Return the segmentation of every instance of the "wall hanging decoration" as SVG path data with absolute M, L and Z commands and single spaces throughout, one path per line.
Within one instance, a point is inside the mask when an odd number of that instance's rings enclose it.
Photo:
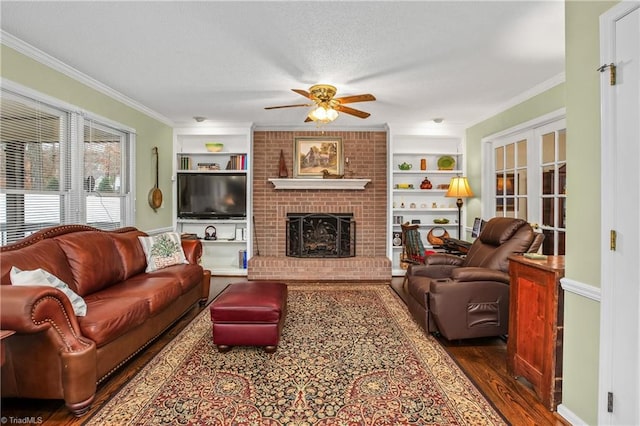
M 318 138 L 299 137 L 295 138 L 294 155 L 294 177 L 303 178 L 323 178 L 325 174 L 334 175 L 343 175 L 343 169 L 344 165 L 342 139 L 338 137 Z
M 155 155 L 156 161 L 155 185 L 150 191 L 148 196 L 148 200 L 149 204 L 155 212 L 162 205 L 163 197 L 162 192 L 159 188 L 159 159 L 158 148 L 154 147 L 152 150 L 153 155 Z

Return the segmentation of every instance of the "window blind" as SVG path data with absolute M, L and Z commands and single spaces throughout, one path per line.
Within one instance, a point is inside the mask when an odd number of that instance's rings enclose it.
M 64 194 L 69 188 L 69 177 L 68 163 L 63 160 L 63 152 L 68 145 L 69 133 L 69 114 L 63 111 L 33 100 L 3 92 L 0 111 L 1 122 L 0 133 L 1 146 L 0 197 L 0 220 L 3 245 L 14 241 L 45 227 L 61 223 L 61 219 L 64 215 Z
M 132 146 L 135 134 L 130 131 L 114 128 L 112 123 L 106 123 L 85 113 L 70 110 L 70 106 L 56 106 L 3 88 L 0 103 L 0 241 L 2 245 L 14 242 L 41 229 L 60 224 L 86 224 L 103 229 L 112 229 L 133 224 L 132 194 L 129 177 L 132 172 Z

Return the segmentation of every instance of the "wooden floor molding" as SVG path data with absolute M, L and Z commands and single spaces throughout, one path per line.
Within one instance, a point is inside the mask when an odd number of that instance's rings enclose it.
M 527 384 L 516 380 L 508 375 L 506 369 L 506 343 L 498 338 L 491 338 L 452 342 L 441 340 L 442 345 L 467 375 L 485 395 L 508 422 L 514 425 L 559 425 L 564 426 L 569 425 L 560 416 L 547 410 L 541 403 Z M 116 372 L 113 376 L 99 386 L 92 408 L 86 416 L 75 418 L 59 400 L 2 399 L 1 410 L 2 417 L 20 420 L 25 419 L 25 423 L 36 423 L 54 425 L 80 425 L 138 372 L 200 312 L 202 308 L 196 307 L 146 349 Z M 237 277 L 213 277 L 211 286 L 210 301 L 228 284 L 244 280 Z M 402 298 L 406 297 L 402 288 L 402 278 L 393 277 L 391 285 Z

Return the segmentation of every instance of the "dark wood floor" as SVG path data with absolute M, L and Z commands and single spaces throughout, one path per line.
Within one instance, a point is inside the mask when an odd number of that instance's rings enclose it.
M 493 404 L 506 420 L 515 426 L 526 425 L 566 425 L 559 416 L 543 407 L 529 387 L 509 376 L 506 371 L 506 343 L 500 339 L 491 338 L 452 343 L 442 340 L 441 344 L 469 377 Z M 27 419 L 30 424 L 36 423 L 62 425 L 80 425 L 139 371 L 143 368 L 145 364 L 167 344 L 200 312 L 201 308 L 194 308 L 173 327 L 104 383 L 100 385 L 91 411 L 81 419 L 74 418 L 60 401 L 13 399 L 2 399 L 1 414 L 3 418 Z M 213 278 L 210 300 L 229 282 L 229 278 Z M 400 296 L 404 297 L 400 279 L 394 278 L 392 286 Z
M 518 381 L 508 374 L 506 368 L 506 342 L 500 338 L 471 339 L 462 341 L 450 342 L 440 337 L 439 342 L 506 420 L 515 426 L 528 425 L 569 425 L 559 415 L 546 409 L 537 398 L 531 388 L 524 382 Z M 406 296 L 401 279 L 394 278 L 391 285 L 399 296 L 405 300 Z

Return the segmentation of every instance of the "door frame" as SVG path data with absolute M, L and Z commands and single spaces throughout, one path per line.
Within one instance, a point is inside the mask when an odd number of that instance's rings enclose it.
M 613 417 L 612 413 L 607 412 L 608 392 L 612 391 L 611 386 L 613 379 L 613 367 L 615 360 L 613 347 L 614 343 L 612 330 L 614 326 L 620 327 L 624 326 L 628 327 L 630 339 L 628 344 L 637 346 L 640 342 L 640 335 L 635 324 L 620 324 L 617 318 L 616 308 L 613 304 L 614 284 L 608 277 L 612 276 L 614 265 L 608 242 L 610 237 L 609 233 L 614 219 L 614 212 L 613 207 L 616 200 L 613 191 L 607 191 L 601 190 L 601 222 L 600 226 L 601 238 L 601 270 L 600 335 L 598 401 L 598 424 L 610 424 Z M 615 159 L 610 145 L 604 142 L 615 140 L 616 130 L 615 96 L 610 88 L 608 73 L 604 73 L 600 80 L 601 124 L 601 188 L 610 188 L 614 181 Z M 640 3 L 623 1 L 610 9 L 600 16 L 600 64 L 611 63 L 615 55 L 616 42 L 615 37 L 616 22 L 640 7 Z M 636 388 L 640 388 L 640 377 L 636 377 Z

